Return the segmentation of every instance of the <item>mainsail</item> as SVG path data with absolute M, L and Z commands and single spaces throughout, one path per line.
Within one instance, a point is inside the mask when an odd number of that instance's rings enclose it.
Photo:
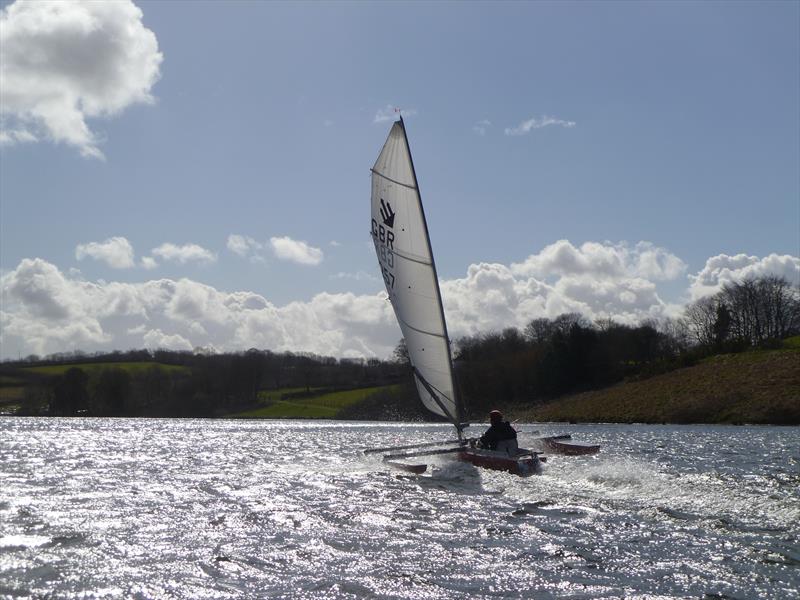
M 424 405 L 432 412 L 448 419 L 460 430 L 463 413 L 455 391 L 451 354 L 439 286 L 424 213 L 402 116 L 393 126 L 372 171 L 371 219 L 371 232 L 386 288 L 406 343 L 419 395 Z

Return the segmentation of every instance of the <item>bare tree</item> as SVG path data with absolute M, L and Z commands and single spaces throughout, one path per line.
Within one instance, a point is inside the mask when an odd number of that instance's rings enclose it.
M 731 335 L 755 346 L 772 339 L 781 339 L 800 329 L 800 297 L 797 287 L 792 286 L 785 278 L 769 275 L 726 284 L 718 295 L 720 299 L 728 308 L 731 322 Z
M 609 331 L 613 329 L 619 325 L 610 317 L 605 318 L 601 318 L 595 319 L 593 323 L 596 330 L 600 332 L 604 332 Z
M 691 336 L 697 344 L 711 346 L 714 341 L 714 325 L 716 321 L 717 305 L 718 303 L 715 297 L 703 297 L 687 306 L 685 312 L 685 316 Z
M 800 288 L 794 287 L 783 277 L 770 276 L 759 279 L 759 292 L 764 312 L 764 325 L 767 338 L 782 339 L 800 330 Z
M 410 366 L 410 359 L 406 342 L 403 337 L 398 343 L 393 352 L 393 358 L 396 363 L 403 365 Z
M 655 321 L 655 328 L 666 337 L 666 343 L 670 345 L 670 350 L 671 354 L 677 354 L 681 351 L 685 350 L 690 345 L 691 335 L 689 324 L 686 318 L 675 318 L 665 317 Z
M 556 330 L 564 335 L 568 334 L 574 325 L 587 329 L 591 326 L 591 322 L 581 314 L 576 312 L 571 312 L 569 313 L 562 313 L 553 320 L 553 324 Z
M 771 340 L 779 340 L 800 331 L 800 290 L 783 277 L 768 275 L 736 282 L 726 283 L 716 295 L 700 299 L 687 307 L 685 315 L 692 335 L 699 345 L 719 346 L 728 340 L 737 340 L 752 345 L 759 345 Z
M 525 328 L 523 333 L 526 340 L 531 343 L 536 344 L 544 343 L 550 340 L 555 331 L 553 323 L 549 318 L 538 318 L 529 322 Z

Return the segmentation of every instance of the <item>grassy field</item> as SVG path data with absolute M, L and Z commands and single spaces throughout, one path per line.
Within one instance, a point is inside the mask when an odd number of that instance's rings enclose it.
M 234 414 L 228 416 L 238 418 L 264 418 L 268 419 L 281 418 L 335 418 L 341 409 L 362 401 L 375 392 L 385 389 L 391 389 L 396 386 L 388 386 L 384 387 L 373 387 L 327 393 L 288 400 L 277 400 L 267 406 Z M 270 394 L 279 397 L 293 391 L 291 390 L 278 390 Z
M 153 367 L 169 371 L 189 371 L 188 367 L 173 365 L 167 365 L 151 361 L 145 362 L 109 362 L 76 364 L 51 365 L 32 367 L 25 367 L 20 370 L 38 375 L 51 376 L 60 375 L 72 368 L 79 368 L 91 376 L 96 373 L 103 370 L 117 368 L 125 370 L 132 373 L 144 371 Z
M 622 383 L 608 388 L 565 397 L 543 406 L 514 410 L 514 417 L 539 421 L 676 423 L 755 423 L 800 424 L 800 351 L 788 344 L 789 349 L 759 351 L 714 356 L 694 366 L 677 370 L 640 381 Z
M 295 402 L 283 401 L 278 401 L 268 406 L 253 410 L 235 414 L 228 416 L 239 418 L 257 418 L 266 419 L 289 418 L 317 418 L 326 419 L 335 418 L 339 409 L 337 408 Z
M 783 340 L 782 345 L 783 349 L 800 350 L 800 335 Z
M 275 390 L 262 390 L 258 392 L 258 400 L 264 403 L 277 402 L 282 400 L 285 396 L 307 392 L 314 392 L 323 388 L 310 388 L 310 390 L 305 387 L 298 387 L 294 388 L 283 388 Z
M 25 386 L 14 386 L 12 387 L 0 387 L 0 403 L 3 403 L 11 401 L 15 401 L 21 400 L 24 394 Z

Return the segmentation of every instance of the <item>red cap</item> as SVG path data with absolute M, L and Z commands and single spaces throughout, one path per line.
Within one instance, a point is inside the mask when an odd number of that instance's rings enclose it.
M 498 410 L 493 410 L 489 413 L 490 421 L 491 423 L 500 422 L 501 422 L 503 417 L 502 413 Z

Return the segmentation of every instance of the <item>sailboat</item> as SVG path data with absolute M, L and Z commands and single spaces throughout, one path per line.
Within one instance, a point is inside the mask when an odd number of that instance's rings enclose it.
M 405 341 L 419 398 L 428 410 L 450 422 L 455 427 L 457 439 L 400 447 L 371 449 L 367 452 L 385 452 L 384 461 L 399 468 L 417 473 L 424 472 L 428 465 L 410 464 L 403 459 L 440 454 L 452 454 L 459 459 L 484 468 L 507 471 L 519 475 L 530 475 L 540 470 L 540 459 L 537 452 L 517 449 L 513 454 L 477 448 L 475 438 L 466 438 L 465 408 L 455 383 L 450 343 L 430 238 L 404 122 L 401 114 L 399 120 L 393 123 L 385 143 L 371 171 L 371 232 L 386 290 Z M 441 446 L 437 449 L 423 450 L 419 448 Z

